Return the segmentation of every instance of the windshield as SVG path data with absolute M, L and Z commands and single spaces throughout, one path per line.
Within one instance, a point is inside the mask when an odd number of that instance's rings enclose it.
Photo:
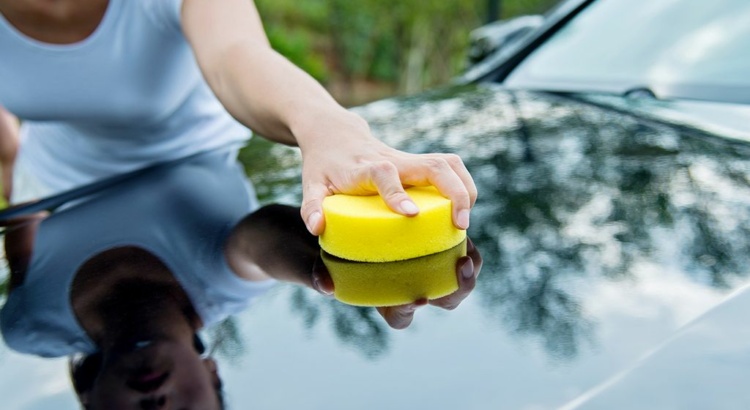
M 510 87 L 539 88 L 566 91 L 598 91 L 622 93 L 645 87 L 661 98 L 689 98 L 731 102 L 750 103 L 750 31 L 750 3 L 746 0 L 599 0 L 585 9 L 522 62 L 505 81 Z

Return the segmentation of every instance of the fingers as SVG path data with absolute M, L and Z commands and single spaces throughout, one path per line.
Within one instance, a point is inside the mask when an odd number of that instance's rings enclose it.
M 327 268 L 319 256 L 313 267 L 311 281 L 311 287 L 320 293 L 327 296 L 332 296 L 334 293 L 334 283 Z
M 472 259 L 468 256 L 464 256 L 456 262 L 456 273 L 459 286 L 457 291 L 444 297 L 430 301 L 430 304 L 447 310 L 453 310 L 459 306 L 461 302 L 468 297 L 475 287 L 476 283 L 476 277 L 475 266 Z
M 405 191 L 404 186 L 435 186 L 440 193 L 452 201 L 452 219 L 455 226 L 460 229 L 468 229 L 470 222 L 470 211 L 477 199 L 477 187 L 459 156 L 451 154 L 409 154 L 400 152 L 394 155 L 382 155 L 380 160 L 360 164 L 352 168 L 339 170 L 337 174 L 320 174 L 314 179 L 331 181 L 330 185 L 316 182 L 306 182 L 303 187 L 304 200 L 300 211 L 308 230 L 314 235 L 321 235 L 325 228 L 325 223 L 322 210 L 322 202 L 325 197 L 338 192 L 359 195 L 365 195 L 378 192 L 386 204 L 392 211 L 407 216 L 416 216 L 420 211 Z
M 470 238 L 467 237 L 467 254 L 472 260 L 474 267 L 474 275 L 475 279 L 480 275 L 481 269 L 483 265 L 483 259 L 479 251 L 475 246 Z
M 387 307 L 380 307 L 376 308 L 379 313 L 385 320 L 389 326 L 395 329 L 405 329 L 412 323 L 415 311 L 420 307 L 427 304 L 427 299 L 421 299 L 410 304 Z
M 389 208 L 395 212 L 407 216 L 414 216 L 418 214 L 419 210 L 416 205 L 406 193 L 402 184 L 398 169 L 396 165 L 389 161 L 381 161 L 361 168 L 360 173 L 365 173 L 367 174 L 359 177 L 360 180 L 370 180 L 381 197 Z
M 301 215 L 309 232 L 313 235 L 318 236 L 325 230 L 325 223 L 322 210 L 322 204 L 323 200 L 326 196 L 331 194 L 330 190 L 323 184 L 312 183 L 303 185 L 303 194 L 304 200 L 300 210 Z
M 452 217 L 454 225 L 460 229 L 468 229 L 470 222 L 470 210 L 477 196 L 475 185 L 459 157 L 445 154 L 417 156 L 402 167 L 403 183 L 419 186 L 432 185 L 436 187 L 440 193 L 452 201 Z
M 472 177 L 461 158 L 457 155 L 453 154 L 442 154 L 442 155 L 448 164 L 459 177 L 466 188 L 470 199 L 470 205 L 472 208 L 475 204 L 478 196 L 478 191 Z
M 448 310 L 452 310 L 458 307 L 469 295 L 475 288 L 477 278 L 481 270 L 483 260 L 478 250 L 474 245 L 471 239 L 467 238 L 467 256 L 458 259 L 456 263 L 456 272 L 459 289 L 454 293 L 441 298 L 430 301 L 431 305 L 437 306 Z

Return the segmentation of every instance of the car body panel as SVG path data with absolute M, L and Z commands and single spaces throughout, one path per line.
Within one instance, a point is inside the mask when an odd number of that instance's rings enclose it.
M 561 410 L 586 409 L 631 409 L 636 408 L 645 410 L 684 409 L 750 409 L 750 393 L 745 382 L 750 361 L 750 327 L 744 325 L 750 306 L 750 288 L 746 285 L 721 304 L 692 322 L 634 364 L 561 408 Z
M 740 138 L 730 138 L 695 124 L 673 123 L 645 109 L 629 112 L 611 102 L 604 104 L 594 96 L 572 96 L 504 89 L 501 85 L 482 84 L 447 88 L 416 96 L 385 100 L 355 109 L 370 122 L 373 132 L 388 143 L 411 152 L 453 152 L 461 155 L 474 177 L 480 192 L 469 233 L 486 261 L 475 292 L 457 311 L 445 314 L 432 310 L 418 313 L 413 328 L 397 335 L 384 330 L 370 311 L 350 308 L 334 301 L 323 301 L 303 290 L 286 288 L 273 303 L 278 309 L 289 303 L 316 336 L 303 344 L 313 351 L 325 351 L 325 366 L 337 370 L 324 379 L 338 388 L 335 408 L 404 408 L 409 406 L 516 409 L 555 408 L 585 396 L 625 370 L 641 365 L 653 350 L 671 352 L 671 342 L 705 314 L 732 302 L 732 293 L 746 285 L 750 271 L 750 147 Z M 299 178 L 284 167 L 275 172 L 250 171 L 268 182 Z M 286 372 L 313 377 L 310 364 L 284 360 Z M 276 151 L 282 164 L 296 157 L 294 151 Z M 683 353 L 704 343 L 702 339 L 686 340 Z M 276 199 L 283 190 L 263 193 L 265 201 Z M 323 389 L 325 384 L 310 382 L 303 390 Z M 648 398 L 639 396 L 626 403 L 636 407 Z M 304 346 L 288 337 L 291 351 Z M 310 397 L 311 409 L 326 402 Z M 257 310 L 255 320 L 273 320 Z M 296 333 L 288 323 L 280 332 Z M 292 403 L 275 395 L 276 403 Z M 265 372 L 269 362 L 256 363 Z M 299 200 L 299 191 L 286 199 Z M 732 355 L 732 344 L 723 353 Z

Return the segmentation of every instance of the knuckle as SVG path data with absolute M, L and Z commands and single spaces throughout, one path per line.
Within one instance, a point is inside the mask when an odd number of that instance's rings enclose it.
M 392 328 L 398 330 L 402 330 L 406 328 L 410 325 L 410 321 L 393 321 L 388 324 L 392 327 Z
M 442 158 L 427 158 L 426 161 L 426 167 L 436 173 L 444 172 L 449 166 L 446 160 Z
M 386 202 L 393 202 L 397 201 L 404 200 L 406 195 L 405 191 L 402 189 L 397 188 L 399 187 L 395 187 L 387 192 L 380 193 L 381 195 Z
M 469 204 L 470 202 L 470 196 L 468 192 L 463 190 L 460 191 L 455 191 L 452 196 L 452 200 L 460 204 Z
M 476 199 L 478 196 L 478 192 L 477 188 L 472 186 L 472 187 L 469 188 L 469 194 L 472 199 Z
M 370 171 L 372 175 L 377 175 L 382 176 L 391 175 L 397 171 L 395 164 L 389 161 L 384 160 L 375 162 L 370 165 Z
M 463 166 L 463 161 L 459 155 L 455 154 L 445 154 L 444 159 L 447 163 L 453 166 Z
M 476 285 L 476 271 L 475 274 L 474 279 L 470 279 L 463 287 L 464 289 L 464 293 L 466 296 L 473 291 Z
M 304 199 L 301 205 L 300 214 L 305 215 L 313 211 L 316 207 L 316 204 L 320 201 L 313 199 Z

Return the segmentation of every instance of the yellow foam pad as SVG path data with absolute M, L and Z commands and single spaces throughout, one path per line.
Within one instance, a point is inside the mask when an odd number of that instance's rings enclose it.
M 390 210 L 379 195 L 365 196 L 335 195 L 324 198 L 323 207 L 326 226 L 324 232 L 320 237 L 320 245 L 327 252 L 341 258 L 355 261 L 380 262 L 403 260 L 422 256 L 446 250 L 456 245 L 466 238 L 466 232 L 455 227 L 452 222 L 451 214 L 451 201 L 440 195 L 434 187 L 415 187 L 405 190 L 420 209 L 419 215 L 411 217 L 400 215 Z
M 383 263 L 375 263 L 348 261 L 322 252 L 322 259 L 331 276 L 334 286 L 334 297 L 341 302 L 358 306 L 393 306 L 411 303 L 421 298 L 434 299 L 449 295 L 459 288 L 456 270 L 456 261 L 466 254 L 466 241 L 462 241 L 459 245 L 442 252 L 407 260 Z

